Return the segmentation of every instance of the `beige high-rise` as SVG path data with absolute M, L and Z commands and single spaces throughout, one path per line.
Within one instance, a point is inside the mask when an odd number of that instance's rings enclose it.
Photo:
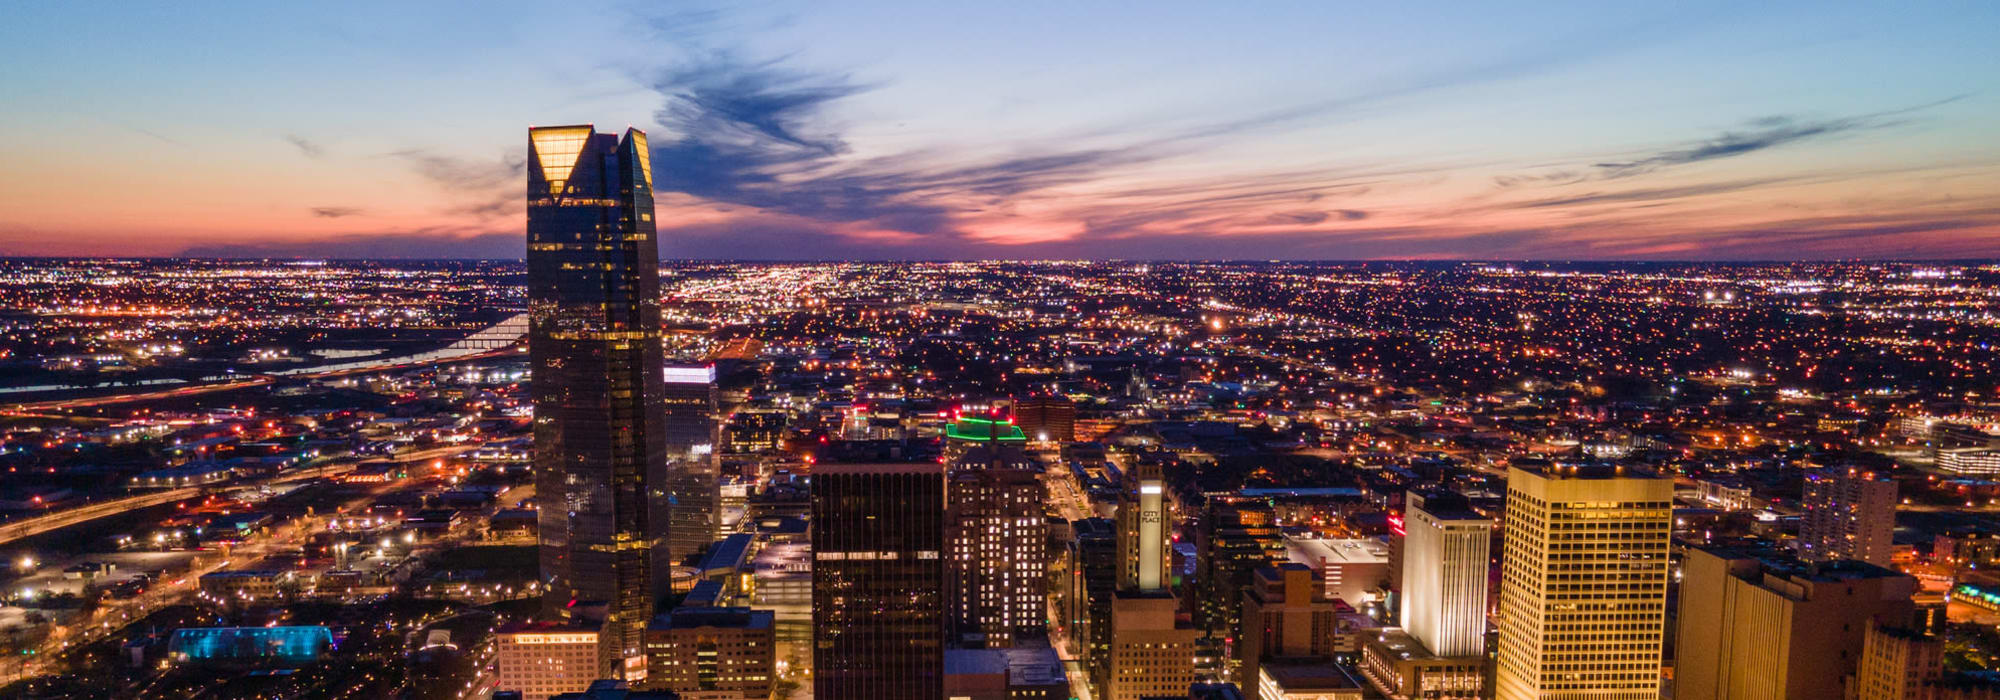
M 1434 654 L 1443 657 L 1480 657 L 1486 652 L 1486 642 L 1491 520 L 1471 510 L 1463 497 L 1454 494 L 1411 492 L 1407 497 L 1404 518 L 1405 538 L 1402 555 L 1402 626 Z
M 1687 549 L 1682 561 L 1677 618 L 1675 695 L 1723 700 L 1808 700 L 1841 696 L 1842 682 L 1856 672 L 1856 660 L 1863 656 L 1865 632 L 1871 624 L 1904 625 L 1913 620 L 1916 578 L 1857 560 L 1817 563 L 1803 562 L 1767 543 L 1743 543 Z
M 1497 700 L 1654 700 L 1660 689 L 1671 527 L 1672 481 L 1641 469 L 1608 466 L 1511 467 L 1508 480 L 1499 617 L 1500 636 L 1495 680 Z

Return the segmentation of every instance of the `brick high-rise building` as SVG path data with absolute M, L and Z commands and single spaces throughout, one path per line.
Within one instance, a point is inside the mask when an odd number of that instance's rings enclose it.
M 947 475 L 946 552 L 952 642 L 966 648 L 1011 647 L 1019 637 L 1038 638 L 1046 636 L 1048 619 L 1048 560 L 1047 525 L 1044 515 L 1047 493 L 1033 462 L 1018 441 L 1000 439 L 1003 426 L 1013 435 L 1019 429 L 990 421 L 960 422 L 947 434 L 952 443 Z M 981 436 L 981 425 L 991 434 Z
M 1068 398 L 1063 396 L 1030 396 L 1014 398 L 1012 408 L 1015 422 L 1029 439 L 1038 442 L 1067 442 L 1075 440 L 1076 404 Z
M 1259 568 L 1254 574 L 1253 585 L 1241 594 L 1242 632 L 1234 647 L 1237 664 L 1234 678 L 1240 687 L 1254 687 L 1258 684 L 1260 664 L 1268 660 L 1333 662 L 1335 638 L 1335 603 L 1325 595 L 1325 587 L 1312 567 L 1297 562 Z
M 601 643 L 599 631 L 593 627 L 553 623 L 512 623 L 495 630 L 497 679 L 495 690 L 520 692 L 524 700 L 545 700 L 557 694 L 583 691 L 595 680 L 601 677 Z
M 648 667 L 645 688 L 673 691 L 683 698 L 703 698 L 707 700 L 762 700 L 771 696 L 776 672 L 774 612 L 743 607 L 682 607 L 656 617 L 649 625 L 645 642 Z

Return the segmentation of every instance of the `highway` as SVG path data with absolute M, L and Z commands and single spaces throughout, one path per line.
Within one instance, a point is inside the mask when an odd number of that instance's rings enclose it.
M 131 511 L 200 497 L 208 492 L 237 487 L 280 483 L 340 474 L 350 470 L 355 466 L 351 461 L 285 472 L 268 478 L 236 481 L 201 487 L 191 487 L 146 493 L 59 510 L 21 520 L 0 525 L 0 545 L 63 528 Z M 458 447 L 426 452 L 441 456 Z M 408 462 L 429 457 L 417 457 L 414 452 Z
M 0 414 L 21 417 L 67 417 L 46 413 L 52 411 L 61 411 L 147 401 L 178 398 L 271 385 L 281 377 L 259 374 L 232 381 L 186 386 L 170 389 L 101 396 L 11 404 L 0 410 Z M 381 371 L 389 371 L 429 365 L 481 360 L 516 353 L 516 349 L 511 346 L 471 354 L 404 362 L 391 361 L 380 364 L 287 375 L 284 379 L 318 379 Z
M 126 512 L 200 497 L 205 491 L 200 487 L 189 487 L 148 493 L 58 510 L 0 526 L 0 545 L 93 520 Z

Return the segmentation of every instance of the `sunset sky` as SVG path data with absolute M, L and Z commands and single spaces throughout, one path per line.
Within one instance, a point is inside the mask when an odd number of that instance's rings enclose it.
M 522 255 L 525 132 L 531 124 L 595 123 L 604 132 L 635 125 L 652 135 L 664 256 L 731 259 L 1198 258 L 1767 259 L 2000 257 L 2000 2 L 1827 3 L 1327 2 L 763 2 L 705 6 L 683 3 L 11 3 L 0 39 L 0 255 L 140 255 L 513 258 Z

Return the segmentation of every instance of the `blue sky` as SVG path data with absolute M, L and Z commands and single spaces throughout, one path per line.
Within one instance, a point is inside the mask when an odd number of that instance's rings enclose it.
M 2000 252 L 2000 6 L 1990 2 L 1682 4 L 1637 6 L 1601 3 L 788 3 L 723 4 L 17 4 L 0 30 L 0 168 L 0 254 L 514 257 L 521 252 L 520 174 L 527 125 L 591 122 L 608 131 L 634 125 L 654 135 L 665 253 L 702 258 L 1776 258 L 1992 256 Z

